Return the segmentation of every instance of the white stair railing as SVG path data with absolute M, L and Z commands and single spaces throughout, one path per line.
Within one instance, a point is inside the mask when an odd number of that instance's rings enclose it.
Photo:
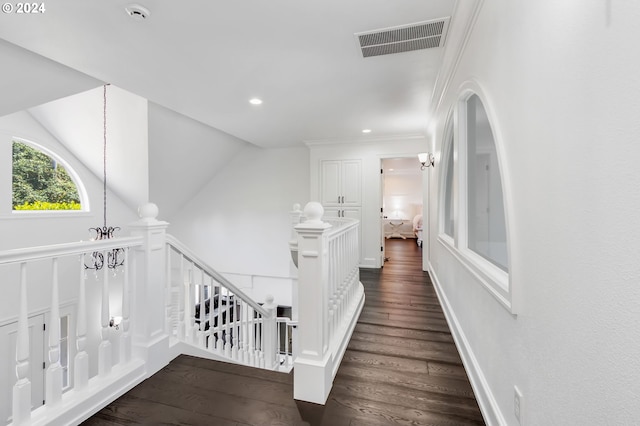
M 294 398 L 319 404 L 325 403 L 331 389 L 333 381 L 364 304 L 364 289 L 359 280 L 359 220 L 344 218 L 321 219 L 325 209 L 318 202 L 311 202 L 305 206 L 304 215 L 299 215 L 299 209 L 295 207 L 291 215 L 292 219 L 305 217 L 299 224 L 294 226 L 298 239 L 291 244 L 292 256 L 297 259 L 298 273 L 297 299 L 294 303 L 298 313 L 296 352 L 294 363 Z
M 273 297 L 267 296 L 265 303 L 261 306 L 244 293 L 222 275 L 211 268 L 174 237 L 167 235 L 167 272 L 168 280 L 166 292 L 167 332 L 176 339 L 209 352 L 223 359 L 237 363 L 267 369 L 278 369 L 280 364 L 280 356 L 276 310 Z
M 0 273 L 2 288 L 13 299 L 9 309 L 1 311 L 0 326 L 17 324 L 15 359 L 0 359 L 15 366 L 15 382 L 0 384 L 8 387 L 15 383 L 7 398 L 0 402 L 0 421 L 7 419 L 14 425 L 43 425 L 78 424 L 110 402 L 159 370 L 178 354 L 185 353 L 275 370 L 289 371 L 293 366 L 292 329 L 295 325 L 287 318 L 277 318 L 273 297 L 267 297 L 262 307 L 221 275 L 208 266 L 183 245 L 166 233 L 167 223 L 157 220 L 158 208 L 151 203 L 139 208 L 141 219 L 129 225 L 131 237 L 0 251 Z M 117 277 L 106 265 L 99 271 L 85 270 L 85 261 L 102 255 L 105 260 L 113 249 L 124 249 L 124 265 L 118 268 Z M 39 354 L 30 353 L 31 334 L 35 332 L 29 324 L 37 317 L 47 317 L 48 339 Z M 31 381 L 31 373 L 45 356 L 45 375 L 37 383 Z M 63 308 L 73 321 L 64 338 L 60 331 L 61 312 Z M 75 350 L 68 351 L 64 359 L 68 364 L 62 365 L 62 340 Z M 333 300 L 340 306 L 341 295 L 338 291 Z
M 4 279 L 3 286 L 11 293 L 9 286 L 19 286 L 19 301 L 17 305 L 17 329 L 15 359 L 16 381 L 12 391 L 11 412 L 2 414 L 3 420 L 10 417 L 13 425 L 32 424 L 65 424 L 81 417 L 87 409 L 85 402 L 93 397 L 101 386 L 110 386 L 114 381 L 122 380 L 123 374 L 132 373 L 135 377 L 134 381 L 141 379 L 140 363 L 131 366 L 131 346 L 128 342 L 128 310 L 130 295 L 128 283 L 130 269 L 128 260 L 120 267 L 119 278 L 124 280 L 122 295 L 123 315 L 125 328 L 120 336 L 124 356 L 120 357 L 118 374 L 112 374 L 110 313 L 109 306 L 110 293 L 109 278 L 114 272 L 105 265 L 97 280 L 100 287 L 100 329 L 88 329 L 87 324 L 92 324 L 88 317 L 86 285 L 91 275 L 85 269 L 85 254 L 102 253 L 106 260 L 109 251 L 118 248 L 127 252 L 132 248 L 142 246 L 142 238 L 132 237 L 109 240 L 71 243 L 4 251 L 0 253 L 0 266 L 4 277 L 12 275 L 11 271 L 19 267 L 19 283 Z M 44 382 L 44 407 L 32 411 L 32 384 L 30 378 L 30 365 L 35 354 L 30 353 L 31 338 L 28 323 L 30 314 L 34 309 L 30 303 L 31 298 L 41 301 L 42 289 L 50 287 L 50 297 L 44 311 L 40 305 L 35 309 L 48 315 L 48 337 L 46 355 L 48 362 Z M 73 365 L 73 380 L 69 385 L 73 392 L 63 392 L 63 368 L 61 364 L 60 299 L 60 278 L 64 279 L 64 288 L 66 295 L 70 292 L 76 294 L 76 336 L 68 336 L 70 342 L 75 341 L 77 350 L 75 358 L 67 361 Z M 43 262 L 51 262 L 49 285 L 29 278 L 30 270 L 41 271 Z M 94 375 L 96 379 L 91 378 L 88 352 L 97 355 L 97 371 Z M 87 348 L 87 334 L 101 336 L 98 347 Z M 101 384 L 90 386 L 99 376 Z M 81 273 L 74 273 L 77 267 Z

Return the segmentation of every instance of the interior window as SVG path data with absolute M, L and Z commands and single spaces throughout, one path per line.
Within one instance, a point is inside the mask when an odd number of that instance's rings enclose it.
M 12 150 L 12 207 L 13 211 L 34 210 L 81 210 L 79 193 L 76 185 L 65 168 L 55 159 L 32 146 L 18 141 L 13 141 Z
M 479 97 L 474 94 L 466 100 L 466 120 L 467 164 L 468 247 L 475 252 L 505 271 L 508 271 L 508 260 L 506 238 L 505 211 L 504 207 L 502 185 L 495 142 L 493 134 L 486 111 Z

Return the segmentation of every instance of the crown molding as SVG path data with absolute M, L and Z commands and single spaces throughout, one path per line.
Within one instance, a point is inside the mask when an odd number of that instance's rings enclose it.
M 306 140 L 302 142 L 308 147 L 336 145 L 357 144 L 361 144 L 390 143 L 406 141 L 422 140 L 426 140 L 427 136 L 424 134 L 404 134 L 400 135 L 388 135 L 377 137 L 356 138 L 350 139 L 328 139 Z

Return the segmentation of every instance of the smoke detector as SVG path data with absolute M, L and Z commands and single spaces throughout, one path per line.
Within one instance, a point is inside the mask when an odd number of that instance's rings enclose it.
M 364 32 L 354 34 L 357 40 L 363 56 L 364 57 L 378 56 L 444 46 L 444 42 L 450 19 L 449 17 L 434 20 Z
M 131 4 L 125 7 L 126 13 L 136 21 L 143 21 L 147 19 L 151 15 L 150 11 L 146 8 L 140 5 L 136 4 Z

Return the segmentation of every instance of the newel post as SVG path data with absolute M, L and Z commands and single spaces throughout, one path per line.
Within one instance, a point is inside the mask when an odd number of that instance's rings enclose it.
M 306 205 L 304 210 L 306 221 L 295 226 L 298 236 L 298 295 L 297 299 L 298 311 L 298 354 L 294 362 L 294 399 L 321 404 L 325 403 L 332 385 L 332 374 L 325 329 L 328 324 L 327 308 L 328 298 L 326 285 L 328 273 L 327 244 L 324 235 L 332 226 L 321 220 L 324 210 L 320 203 L 311 202 Z
M 266 296 L 263 307 L 269 315 L 263 319 L 262 339 L 264 343 L 263 349 L 265 366 L 266 369 L 275 370 L 278 366 L 278 359 L 279 343 L 277 337 L 277 325 L 276 321 L 277 315 L 277 306 L 274 302 L 274 297 L 270 294 Z
M 148 375 L 154 374 L 169 361 L 169 337 L 165 331 L 165 290 L 167 281 L 166 270 L 166 230 L 168 226 L 167 222 L 157 220 L 158 210 L 156 204 L 148 203 L 138 208 L 140 219 L 129 225 L 132 236 L 143 236 L 143 246 L 135 248 L 128 258 L 133 264 L 134 273 L 131 287 L 135 295 L 132 299 L 134 306 L 131 312 L 133 336 L 133 349 L 135 353 L 146 361 Z

